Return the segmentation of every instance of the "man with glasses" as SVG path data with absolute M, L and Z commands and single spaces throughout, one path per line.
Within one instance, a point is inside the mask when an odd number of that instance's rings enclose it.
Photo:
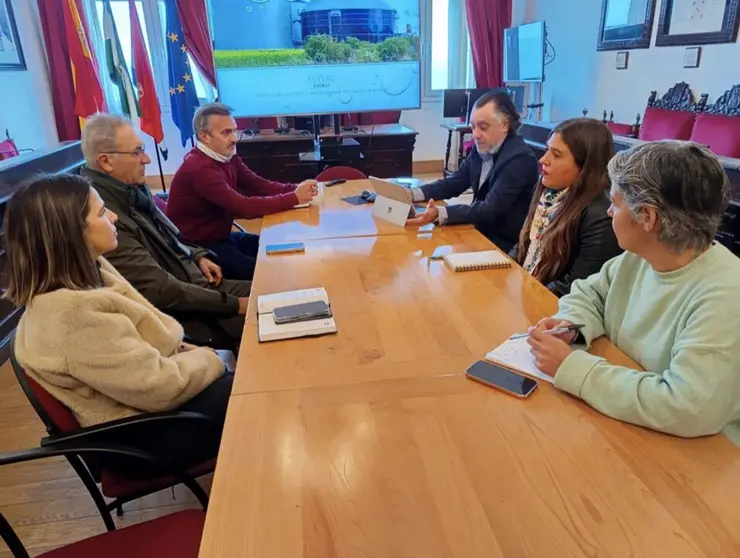
M 181 241 L 179 230 L 158 208 L 146 183 L 145 167 L 151 162 L 142 142 L 127 119 L 107 114 L 98 114 L 88 119 L 82 133 L 82 149 L 87 165 L 81 173 L 90 180 L 108 208 L 117 214 L 118 248 L 105 256 L 128 281 L 157 308 L 179 320 L 191 342 L 232 350 L 237 349 L 241 338 L 251 282 L 224 279 L 221 268 L 212 261 L 207 250 Z
M 298 204 L 309 203 L 318 192 L 316 180 L 307 180 L 297 185 L 277 182 L 262 178 L 246 166 L 236 154 L 237 136 L 237 125 L 229 107 L 219 103 L 210 103 L 199 108 L 194 115 L 193 127 L 197 142 L 195 147 L 186 155 L 172 182 L 166 214 L 181 231 L 184 239 L 207 248 L 216 254 L 216 263 L 221 266 L 225 277 L 236 279 L 252 280 L 259 248 L 259 236 L 243 232 L 231 232 L 234 219 L 249 219 L 287 210 Z

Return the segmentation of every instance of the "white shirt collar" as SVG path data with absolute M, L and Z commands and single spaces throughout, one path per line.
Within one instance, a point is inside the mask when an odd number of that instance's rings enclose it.
M 217 153 L 199 141 L 197 141 L 196 146 L 199 150 L 211 158 L 218 162 L 225 163 L 229 162 L 233 156 L 225 156 Z

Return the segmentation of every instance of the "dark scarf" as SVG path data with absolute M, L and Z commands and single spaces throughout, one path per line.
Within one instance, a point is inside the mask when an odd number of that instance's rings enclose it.
M 133 194 L 133 207 L 140 212 L 147 216 L 154 224 L 157 229 L 167 242 L 176 252 L 180 253 L 190 259 L 192 259 L 192 250 L 180 242 L 179 238 L 180 234 L 179 230 L 159 209 L 154 201 L 153 196 L 150 190 L 145 184 L 128 186 Z

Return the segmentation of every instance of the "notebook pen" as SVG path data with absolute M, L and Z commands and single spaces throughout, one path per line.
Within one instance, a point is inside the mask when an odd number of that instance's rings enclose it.
M 568 326 L 559 327 L 543 331 L 543 333 L 548 334 L 555 335 L 565 333 L 572 331 L 578 331 L 584 327 L 584 324 L 573 324 Z M 511 340 L 519 339 L 529 337 L 531 333 L 523 333 L 521 334 L 517 334 L 510 337 Z

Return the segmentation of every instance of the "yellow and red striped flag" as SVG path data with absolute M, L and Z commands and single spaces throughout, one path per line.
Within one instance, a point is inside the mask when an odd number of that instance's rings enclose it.
M 106 104 L 95 62 L 93 58 L 84 25 L 81 19 L 76 0 L 63 0 L 63 10 L 66 36 L 69 49 L 70 62 L 75 92 L 75 113 L 80 119 L 84 119 L 98 112 L 106 110 Z

